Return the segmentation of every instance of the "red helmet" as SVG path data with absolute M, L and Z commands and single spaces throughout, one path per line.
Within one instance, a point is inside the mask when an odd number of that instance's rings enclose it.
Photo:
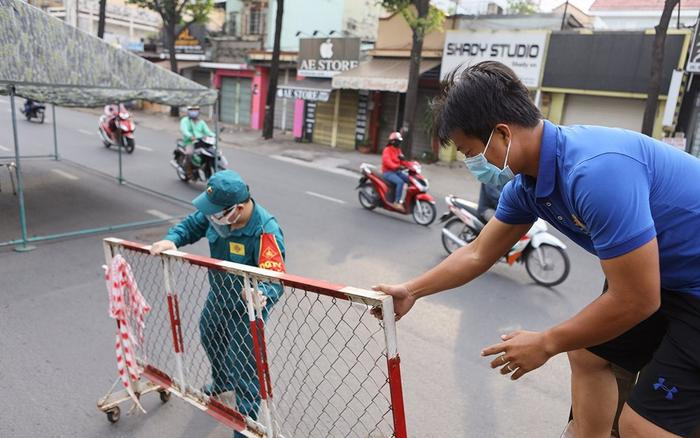
M 396 131 L 397 132 L 393 132 L 389 135 L 389 139 L 388 143 L 395 146 L 399 146 L 403 140 L 403 138 L 400 132 Z

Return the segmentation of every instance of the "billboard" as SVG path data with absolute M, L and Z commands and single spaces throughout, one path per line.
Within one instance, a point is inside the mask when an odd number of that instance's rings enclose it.
M 301 38 L 298 57 L 298 74 L 305 77 L 323 77 L 330 78 L 339 73 L 355 68 L 359 66 L 360 48 L 360 38 Z
M 445 44 L 443 52 L 441 71 L 441 79 L 445 78 L 449 73 L 458 68 L 476 64 L 486 60 L 498 61 L 511 68 L 526 86 L 532 88 L 538 88 L 545 56 L 548 31 L 485 31 L 453 30 L 446 33 Z

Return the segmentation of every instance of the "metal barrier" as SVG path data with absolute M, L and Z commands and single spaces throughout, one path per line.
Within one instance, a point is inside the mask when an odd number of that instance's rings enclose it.
M 135 357 L 143 372 L 141 381 L 134 384 L 136 393 L 159 391 L 164 402 L 173 394 L 200 408 L 225 425 L 249 437 L 311 437 L 406 438 L 406 429 L 392 297 L 380 293 L 342 286 L 175 251 L 168 251 L 158 256 L 149 255 L 149 246 L 114 238 L 103 240 L 107 265 L 119 253 L 128 263 L 140 290 L 151 308 L 145 319 L 144 342 L 135 347 Z M 111 394 L 111 390 L 97 405 L 115 422 L 119 417 L 119 403 L 129 399 L 123 392 Z M 384 316 L 381 322 L 369 313 L 374 307 L 380 307 Z

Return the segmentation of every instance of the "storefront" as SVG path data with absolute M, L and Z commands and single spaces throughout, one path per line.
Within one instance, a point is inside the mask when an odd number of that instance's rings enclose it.
M 358 116 L 362 116 L 361 123 L 356 123 L 356 145 L 361 144 L 369 145 L 370 149 L 377 152 L 384 146 L 390 133 L 399 129 L 403 121 L 405 95 L 408 85 L 409 60 L 405 58 L 374 58 L 360 64 L 358 68 L 339 74 L 333 78 L 333 88 L 343 94 L 354 91 L 360 96 L 367 96 L 358 100 Z M 435 59 L 422 59 L 419 70 L 420 76 L 413 142 L 413 152 L 416 157 L 425 152 L 435 153 L 435 147 L 427 125 L 429 101 L 437 95 L 439 86 L 438 75 L 440 61 Z
M 361 130 L 366 129 L 366 123 L 362 120 L 367 117 L 367 93 L 360 93 L 355 90 L 332 90 L 330 79 L 358 66 L 360 54 L 360 40 L 356 38 L 300 38 L 297 80 L 278 87 L 278 98 L 295 98 L 294 129 L 295 139 L 349 149 L 355 148 L 358 143 L 357 136 L 358 122 Z
M 567 124 L 590 124 L 624 128 L 637 131 L 641 129 L 650 77 L 653 33 L 638 32 L 602 32 L 586 33 L 558 32 L 551 34 L 542 83 L 542 92 L 546 95 L 542 107 L 544 116 L 556 123 Z M 666 41 L 659 102 L 653 136 L 660 139 L 666 130 L 674 131 L 674 126 L 662 126 L 668 92 L 670 88 L 675 102 L 679 92 L 678 87 L 670 87 L 674 70 L 684 67 L 690 36 L 688 31 L 669 30 Z

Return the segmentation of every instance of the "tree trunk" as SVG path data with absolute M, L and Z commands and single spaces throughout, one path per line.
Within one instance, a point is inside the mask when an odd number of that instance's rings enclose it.
M 106 0 L 99 0 L 99 10 L 98 25 L 97 36 L 102 39 L 104 38 L 105 27 L 106 13 Z
M 663 65 L 665 43 L 668 26 L 674 9 L 679 0 L 666 0 L 662 14 L 659 23 L 655 28 L 655 33 L 652 56 L 651 71 L 651 76 L 647 93 L 647 98 L 642 127 L 642 133 L 651 136 L 653 133 L 654 125 L 658 104 L 658 97 L 660 93 L 662 69 Z
M 406 93 L 403 122 L 401 130 L 404 140 L 402 144 L 404 153 L 409 159 L 412 158 L 414 125 L 417 102 L 420 63 L 424 34 L 424 29 L 421 27 L 413 28 L 408 81 L 408 87 Z M 429 0 L 415 0 L 413 3 L 417 9 L 419 20 L 427 18 L 430 4 Z
M 277 0 L 277 5 L 272 62 L 269 76 L 264 118 L 263 133 L 263 139 L 269 139 L 273 138 L 274 124 L 274 119 L 275 103 L 277 91 L 277 85 L 279 73 L 280 43 L 282 27 L 283 11 L 284 0 Z
M 175 46 L 176 31 L 174 22 L 170 22 L 164 26 L 166 34 L 166 43 L 169 54 L 170 67 L 172 72 L 179 74 L 176 57 Z M 179 107 L 175 106 L 170 106 L 170 116 L 175 117 L 179 117 Z

